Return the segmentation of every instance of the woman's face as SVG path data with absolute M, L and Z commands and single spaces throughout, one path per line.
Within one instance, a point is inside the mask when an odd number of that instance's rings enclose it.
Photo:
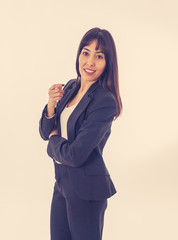
M 104 53 L 102 53 L 100 49 L 96 50 L 96 48 L 95 50 L 97 42 L 98 41 L 94 40 L 88 46 L 84 46 L 79 56 L 79 70 L 81 75 L 81 79 L 82 81 L 86 81 L 95 82 L 103 72 L 105 68 L 106 64 Z

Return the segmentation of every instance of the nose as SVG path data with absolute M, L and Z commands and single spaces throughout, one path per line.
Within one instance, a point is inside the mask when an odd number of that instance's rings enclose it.
M 87 60 L 87 65 L 90 66 L 94 66 L 95 64 L 94 57 L 93 56 L 89 56 Z

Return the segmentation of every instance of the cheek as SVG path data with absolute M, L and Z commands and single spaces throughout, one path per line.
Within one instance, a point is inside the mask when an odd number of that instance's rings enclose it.
M 79 55 L 79 70 L 80 74 L 82 74 L 83 62 L 81 57 Z
M 84 60 L 83 59 L 82 55 L 80 55 L 79 58 L 79 64 L 80 66 L 83 65 Z
M 78 60 L 79 62 L 79 68 L 81 64 L 80 56 Z
M 104 72 L 106 65 L 106 63 L 103 63 L 100 67 L 100 71 L 101 73 Z

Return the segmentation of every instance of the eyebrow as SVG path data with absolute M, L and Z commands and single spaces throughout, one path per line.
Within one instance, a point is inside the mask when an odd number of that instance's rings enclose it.
M 97 52 L 95 53 L 105 53 L 101 51 Z M 84 47 L 85 50 L 90 51 L 90 50 Z

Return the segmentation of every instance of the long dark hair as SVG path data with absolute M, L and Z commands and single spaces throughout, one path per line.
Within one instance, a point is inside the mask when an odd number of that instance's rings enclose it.
M 81 77 L 79 70 L 79 56 L 83 48 L 84 47 L 89 45 L 93 40 L 97 40 L 97 43 L 96 50 L 100 49 L 104 53 L 106 61 L 106 66 L 104 71 L 98 80 L 103 87 L 104 89 L 108 90 L 112 93 L 116 100 L 117 104 L 117 111 L 115 116 L 115 120 L 120 114 L 122 109 L 122 103 L 119 90 L 119 80 L 118 71 L 117 56 L 115 44 L 113 38 L 109 32 L 107 30 L 98 28 L 96 27 L 97 28 L 93 28 L 86 32 L 81 41 L 78 49 L 76 61 L 77 81 L 80 81 L 80 77 Z

